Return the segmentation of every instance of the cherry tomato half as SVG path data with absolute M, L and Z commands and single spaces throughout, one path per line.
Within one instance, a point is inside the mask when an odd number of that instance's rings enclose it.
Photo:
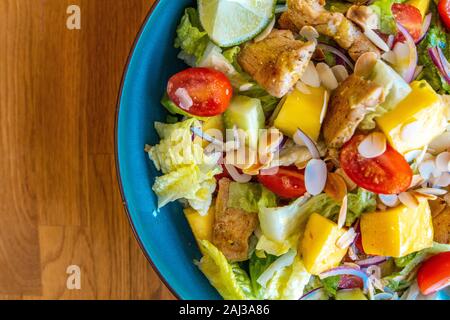
M 213 69 L 205 68 L 190 68 L 176 74 L 170 78 L 167 87 L 167 92 L 170 99 L 173 102 L 180 108 L 186 112 L 195 116 L 208 117 L 218 115 L 224 112 L 229 105 L 233 94 L 233 90 L 230 82 L 226 76 L 222 73 Z M 191 104 L 189 100 L 193 100 Z
M 422 31 L 422 25 L 423 21 L 421 13 L 419 9 L 414 6 L 408 4 L 394 3 L 391 8 L 396 21 L 402 25 L 410 34 L 414 40 L 414 41 L 418 41 L 420 39 Z M 398 41 L 404 41 L 404 36 L 400 34 L 397 38 Z
M 343 169 L 348 176 L 359 186 L 367 190 L 380 194 L 397 194 L 407 190 L 411 182 L 413 174 L 412 170 L 407 162 L 401 154 L 388 145 L 385 153 L 378 157 L 369 159 L 364 157 L 359 154 L 358 149 L 359 145 L 365 137 L 364 135 L 356 135 L 348 142 L 343 147 L 340 156 L 340 162 Z
M 267 188 L 276 194 L 281 197 L 290 199 L 293 198 L 297 198 L 303 195 L 306 191 L 304 179 L 304 170 L 300 170 L 294 166 L 287 167 L 279 167 L 277 173 L 273 175 L 266 175 L 262 174 L 258 175 L 258 181 Z
M 446 27 L 450 29 L 450 0 L 440 0 L 438 6 L 438 11 L 441 19 L 445 25 Z
M 425 261 L 420 267 L 418 271 L 417 278 L 418 283 L 420 290 L 424 295 L 428 295 L 438 291 L 449 285 L 450 285 L 450 252 L 443 252 L 432 257 Z

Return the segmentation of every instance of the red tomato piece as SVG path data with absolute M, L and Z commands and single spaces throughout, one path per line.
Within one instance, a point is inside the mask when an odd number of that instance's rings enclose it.
M 348 142 L 343 147 L 340 156 L 340 162 L 343 169 L 348 176 L 359 186 L 367 190 L 380 194 L 397 194 L 407 190 L 411 183 L 413 174 L 412 170 L 404 157 L 388 144 L 385 153 L 378 157 L 369 159 L 364 157 L 359 154 L 358 149 L 359 145 L 365 137 L 364 135 L 356 135 Z
M 438 11 L 441 19 L 445 26 L 450 29 L 450 0 L 440 0 L 438 6 Z
M 450 285 L 450 252 L 443 252 L 432 257 L 425 261 L 420 267 L 418 271 L 417 278 L 418 283 L 420 290 L 424 295 L 428 295 L 438 291 L 449 285 Z
M 422 31 L 422 27 L 423 21 L 421 13 L 419 9 L 411 5 L 408 4 L 394 3 L 391 8 L 396 21 L 402 25 L 410 34 L 414 40 L 414 41 L 418 41 L 420 39 Z M 399 34 L 397 38 L 398 41 L 405 41 L 403 35 Z
M 226 110 L 230 103 L 233 94 L 233 90 L 229 79 L 222 73 L 213 69 L 205 68 L 190 68 L 176 74 L 170 78 L 167 87 L 167 92 L 171 101 L 184 111 L 195 116 L 209 117 L 221 114 Z
M 338 287 L 341 289 L 348 289 L 359 288 L 363 288 L 363 280 L 359 277 L 351 275 L 342 275 L 339 280 L 339 282 Z
M 299 197 L 303 195 L 306 191 L 304 179 L 304 170 L 300 170 L 294 166 L 288 167 L 279 167 L 277 173 L 273 175 L 264 175 L 262 174 L 258 175 L 258 181 L 268 189 L 276 194 L 281 197 L 290 199 Z

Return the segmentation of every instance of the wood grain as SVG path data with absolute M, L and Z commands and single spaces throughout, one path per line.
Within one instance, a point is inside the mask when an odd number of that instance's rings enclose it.
M 174 299 L 155 273 L 137 245 L 123 210 L 115 173 L 114 150 L 114 126 L 116 102 L 123 70 L 134 39 L 153 2 L 148 0 L 1 0 L 0 5 L 0 113 L 0 202 L 0 299 Z M 68 5 L 78 5 L 81 9 L 81 30 L 66 29 L 67 9 Z M 81 269 L 81 290 L 69 290 L 66 286 L 68 265 L 78 265 Z

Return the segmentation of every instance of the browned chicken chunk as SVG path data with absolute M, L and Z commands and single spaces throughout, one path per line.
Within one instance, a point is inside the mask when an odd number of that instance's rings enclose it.
M 434 233 L 434 241 L 441 243 L 450 244 L 450 208 L 445 201 L 439 199 L 434 201 L 430 201 L 430 208 L 432 213 L 432 217 Z
M 316 28 L 319 33 L 331 37 L 343 48 L 347 50 L 352 59 L 356 61 L 364 52 L 373 52 L 380 56 L 380 51 L 361 31 L 356 25 L 342 14 L 337 12 L 329 12 L 324 7 L 325 1 L 319 0 L 292 0 L 288 2 L 288 9 L 279 19 L 279 26 L 283 29 L 288 29 L 297 32 L 304 26 L 312 26 Z
M 352 137 L 356 129 L 367 113 L 368 113 L 377 105 L 383 102 L 385 98 L 383 88 L 376 84 L 353 74 L 340 84 L 331 97 L 330 102 L 323 126 L 323 133 L 326 144 L 330 148 L 339 148 Z
M 277 30 L 275 29 L 263 40 L 259 42 L 250 42 L 244 47 L 238 57 L 238 61 L 244 70 L 248 73 L 263 87 L 272 95 L 280 98 L 289 92 L 302 75 L 312 56 L 317 45 L 313 42 L 303 42 L 295 39 L 291 31 L 287 30 Z
M 215 220 L 213 230 L 213 243 L 225 256 L 230 261 L 243 261 L 248 259 L 249 239 L 257 225 L 257 213 L 248 212 L 241 209 L 229 208 L 227 204 L 228 203 L 230 182 L 229 179 L 224 178 L 219 181 L 219 189 L 216 201 Z

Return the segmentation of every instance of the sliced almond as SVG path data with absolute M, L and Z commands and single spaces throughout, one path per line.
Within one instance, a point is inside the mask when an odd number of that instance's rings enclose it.
M 390 195 L 379 194 L 379 198 L 382 203 L 388 207 L 395 207 L 399 205 L 400 203 L 400 201 L 398 195 L 394 194 Z
M 305 26 L 300 30 L 299 34 L 305 38 L 309 41 L 316 41 L 319 36 L 320 36 L 318 32 L 314 27 L 310 26 Z
M 354 74 L 361 77 L 365 78 L 369 76 L 370 76 L 374 67 L 377 62 L 378 58 L 377 54 L 373 52 L 366 52 L 359 57 L 355 65 Z
M 317 70 L 312 61 L 310 61 L 307 66 L 304 73 L 303 74 L 300 79 L 303 83 L 309 86 L 317 88 L 321 86 L 320 78 Z
M 435 161 L 437 169 L 443 172 L 448 171 L 450 171 L 450 152 L 443 152 L 439 154 L 438 154 Z
M 295 88 L 302 93 L 307 94 L 307 95 L 311 94 L 311 91 L 306 84 L 305 84 L 300 80 L 296 83 Z
M 433 184 L 433 186 L 440 187 L 446 187 L 450 185 L 450 173 L 448 172 L 443 172 L 438 178 L 434 179 Z
M 410 191 L 411 194 L 419 200 L 421 199 L 425 199 L 430 200 L 432 201 L 437 199 L 437 196 L 423 193 L 415 191 Z
M 339 83 L 343 82 L 349 75 L 347 69 L 342 65 L 336 65 L 331 68 L 334 75 Z
M 380 49 L 386 52 L 390 51 L 390 49 L 386 42 L 375 32 L 372 30 L 368 28 L 367 27 L 364 31 L 364 33 L 369 40 L 376 46 Z
M 418 199 L 408 192 L 401 192 L 398 197 L 401 203 L 410 208 L 414 209 L 418 207 L 419 203 Z
M 444 189 L 434 188 L 421 188 L 414 191 L 426 194 L 434 195 L 439 196 L 444 195 L 448 193 L 448 191 Z
M 318 63 L 316 66 L 317 71 L 319 75 L 321 82 L 325 88 L 329 90 L 333 90 L 337 88 L 338 86 L 338 82 L 334 74 L 331 69 L 327 64 L 323 63 Z
M 276 21 L 275 17 L 269 24 L 264 31 L 261 32 L 254 40 L 255 42 L 259 42 L 265 39 L 272 31 L 275 25 Z
M 434 160 L 430 160 L 432 159 L 424 161 L 419 165 L 418 169 L 420 174 L 424 180 L 429 180 L 432 176 L 436 169 L 436 166 Z
M 450 131 L 446 131 L 448 132 L 445 132 L 433 140 L 430 144 L 430 149 L 434 151 L 432 152 L 438 153 L 442 152 L 450 148 Z
M 326 164 L 323 160 L 317 159 L 313 159 L 308 162 L 305 171 L 305 183 L 306 189 L 308 193 L 314 196 L 320 194 L 324 189 L 326 184 L 327 178 L 327 168 Z
M 424 182 L 424 179 L 420 176 L 422 175 L 413 175 L 411 182 L 411 183 L 408 189 L 416 187 Z
M 322 124 L 325 118 L 328 108 L 329 99 L 329 95 L 327 90 L 325 90 L 324 93 L 323 100 L 323 104 L 320 116 L 320 124 Z
M 329 172 L 324 192 L 338 202 L 341 203 L 346 196 L 347 194 L 347 185 L 343 177 L 336 173 Z
M 338 218 L 338 227 L 340 228 L 344 227 L 346 220 L 347 216 L 348 206 L 347 195 L 345 195 L 342 201 L 342 202 Z
M 375 158 L 385 153 L 387 146 L 386 138 L 384 134 L 379 132 L 375 132 L 370 134 L 359 144 L 358 149 L 359 154 L 365 158 Z

